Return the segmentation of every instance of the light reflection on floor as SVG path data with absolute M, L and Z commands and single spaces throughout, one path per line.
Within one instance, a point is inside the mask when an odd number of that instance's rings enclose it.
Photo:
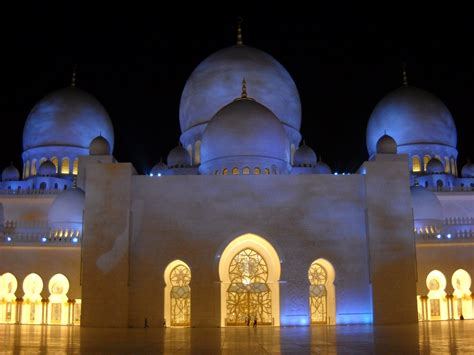
M 56 326 L 0 325 L 0 353 L 97 353 L 164 354 L 188 353 L 207 354 L 234 353 L 245 354 L 278 353 L 295 354 L 318 353 L 359 354 L 401 354 L 431 353 L 452 354 L 474 354 L 474 319 L 463 321 L 446 321 L 423 323 L 412 325 L 382 326 L 359 325 L 349 326 L 289 327 L 273 328 L 269 327 L 249 328 L 135 329 L 109 329 Z

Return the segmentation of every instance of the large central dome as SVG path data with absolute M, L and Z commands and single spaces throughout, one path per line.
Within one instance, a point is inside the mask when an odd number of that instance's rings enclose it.
M 111 121 L 104 107 L 93 97 L 87 93 L 75 87 L 71 86 L 54 92 L 48 95 L 37 103 L 30 113 L 25 124 L 23 134 L 23 147 L 25 151 L 32 148 L 58 146 L 75 147 L 88 149 L 91 142 L 94 138 L 100 135 L 107 139 L 112 149 L 114 140 L 114 135 Z
M 299 95 L 295 84 L 291 77 L 282 65 L 269 55 L 258 49 L 242 45 L 236 45 L 221 50 L 213 54 L 203 61 L 193 72 L 187 82 L 182 94 L 180 106 L 180 124 L 183 135 L 188 131 L 200 127 L 198 137 L 204 130 L 205 126 L 220 109 L 235 99 L 235 88 L 240 86 L 243 78 L 248 82 L 249 96 L 270 109 L 284 125 L 286 131 L 292 141 L 299 140 L 299 131 L 301 123 L 301 107 Z

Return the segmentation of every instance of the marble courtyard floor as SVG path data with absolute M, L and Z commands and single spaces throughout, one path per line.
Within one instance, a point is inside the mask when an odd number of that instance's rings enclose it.
M 0 354 L 70 353 L 99 354 L 221 354 L 265 354 L 270 353 L 301 354 L 311 353 L 334 354 L 474 354 L 474 319 L 463 321 L 443 321 L 410 325 L 384 326 L 359 325 L 347 326 L 294 327 L 224 328 L 147 329 L 109 329 L 60 326 L 10 325 L 0 325 Z

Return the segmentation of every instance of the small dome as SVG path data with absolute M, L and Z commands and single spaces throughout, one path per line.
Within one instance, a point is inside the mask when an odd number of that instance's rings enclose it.
M 440 174 L 444 173 L 444 168 L 443 164 L 440 160 L 436 158 L 431 158 L 433 159 L 430 159 L 426 167 L 426 172 L 429 174 Z
M 82 90 L 72 86 L 51 93 L 39 101 L 31 111 L 24 126 L 23 135 L 23 148 L 25 151 L 32 148 L 52 146 L 61 146 L 87 148 L 94 137 L 101 134 L 107 139 L 109 143 L 113 146 L 114 135 L 111 121 L 105 109 L 94 97 Z
M 5 181 L 16 181 L 20 180 L 20 174 L 18 169 L 11 163 L 10 166 L 7 167 L 3 170 L 2 175 L 2 180 Z
M 464 178 L 474 178 L 474 164 L 469 162 L 463 166 L 461 173 L 461 176 Z
M 65 190 L 55 198 L 49 210 L 48 217 L 48 221 L 51 227 L 55 229 L 69 229 L 80 230 L 83 222 L 83 215 L 85 194 L 84 191 L 78 188 L 72 188 L 74 189 Z
M 269 168 L 275 173 L 288 172 L 290 156 L 289 149 L 290 145 L 289 140 L 281 123 L 275 115 L 266 107 L 251 99 L 237 99 L 220 110 L 213 118 L 204 132 L 201 147 L 201 172 L 208 173 L 225 168 L 231 169 L 248 167 Z
M 52 161 L 49 160 L 43 161 L 38 169 L 37 175 L 40 176 L 53 176 L 57 174 L 57 171 L 56 167 Z
M 315 173 L 318 174 L 332 174 L 331 168 L 324 162 L 320 160 L 317 163 L 315 166 Z
M 150 173 L 153 175 L 151 176 L 160 176 L 166 174 L 168 167 L 166 164 L 161 161 L 155 165 L 152 169 Z
M 443 215 L 442 208 L 441 204 L 436 195 L 432 192 L 420 186 L 414 186 L 410 188 L 411 192 L 412 203 L 414 218 L 415 222 L 430 222 L 438 224 L 443 222 Z
M 190 167 L 191 165 L 191 159 L 189 153 L 185 148 L 181 146 L 176 146 L 178 147 L 173 148 L 168 155 L 167 160 L 167 164 L 169 168 L 177 168 Z
M 317 158 L 316 154 L 312 148 L 304 144 L 298 148 L 295 153 L 293 159 L 293 166 L 298 167 L 311 167 L 315 166 L 317 162 Z
M 377 154 L 397 154 L 397 144 L 393 138 L 391 136 L 384 134 L 377 142 L 376 146 L 376 150 Z
M 106 138 L 105 138 L 100 135 L 101 136 L 98 136 L 92 140 L 89 146 L 89 154 L 92 155 L 110 155 L 111 152 L 110 145 Z
M 441 100 L 434 95 L 426 91 L 410 86 L 402 86 L 385 96 L 376 106 L 371 114 L 367 128 L 366 138 L 369 155 L 373 155 L 376 151 L 376 145 L 379 138 L 383 136 L 385 132 L 391 136 L 396 142 L 400 146 L 414 145 L 414 150 L 418 144 L 432 144 L 456 148 L 457 140 L 457 134 L 455 124 L 452 116 L 448 109 Z

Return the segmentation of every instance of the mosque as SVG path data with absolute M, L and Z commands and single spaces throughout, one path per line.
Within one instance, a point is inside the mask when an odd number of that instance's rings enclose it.
M 181 130 L 180 145 L 146 175 L 139 175 L 130 162 L 119 162 L 113 157 L 114 130 L 106 110 L 94 97 L 76 86 L 74 78 L 70 86 L 46 95 L 30 111 L 23 130 L 22 169 L 11 165 L 3 169 L 0 191 L 0 323 L 78 325 L 100 327 L 222 327 L 243 325 L 254 319 L 264 326 L 372 323 L 383 324 L 474 318 L 474 303 L 470 281 L 474 271 L 474 164 L 468 163 L 458 170 L 456 125 L 445 103 L 429 92 L 409 85 L 404 75 L 402 86 L 387 94 L 375 107 L 368 121 L 366 141 L 369 157 L 354 174 L 334 175 L 329 166 L 317 158 L 316 152 L 304 143 L 300 132 L 301 108 L 297 86 L 281 63 L 263 51 L 243 44 L 239 28 L 237 44 L 210 55 L 192 72 L 182 92 L 179 114 Z

